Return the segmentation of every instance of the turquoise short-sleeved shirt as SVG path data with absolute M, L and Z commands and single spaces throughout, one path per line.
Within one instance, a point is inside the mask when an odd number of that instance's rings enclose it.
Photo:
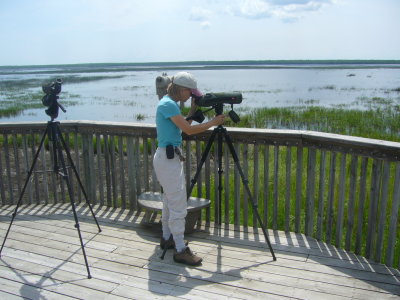
M 175 116 L 181 113 L 178 103 L 173 100 L 167 95 L 159 101 L 156 113 L 157 138 L 159 147 L 165 147 L 171 144 L 175 146 L 180 146 L 182 142 L 181 130 L 174 124 L 170 118 Z

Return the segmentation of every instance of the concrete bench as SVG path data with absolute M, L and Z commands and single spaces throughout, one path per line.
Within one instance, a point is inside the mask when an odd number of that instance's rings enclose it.
M 194 231 L 194 227 L 197 221 L 200 216 L 201 209 L 209 207 L 211 201 L 207 199 L 194 197 L 189 197 L 188 203 L 186 221 L 185 233 L 190 233 Z M 145 192 L 140 194 L 138 198 L 139 207 L 151 212 L 162 213 L 163 203 L 161 197 L 161 193 L 155 192 Z

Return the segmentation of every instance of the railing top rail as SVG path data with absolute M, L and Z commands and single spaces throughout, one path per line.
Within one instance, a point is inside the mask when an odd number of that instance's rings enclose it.
M 314 147 L 320 149 L 356 154 L 358 155 L 400 161 L 400 143 L 388 141 L 321 132 L 301 130 L 267 129 L 245 128 L 236 128 L 226 127 L 229 135 L 233 142 L 242 142 L 259 144 Z M 124 122 L 88 121 L 83 120 L 81 121 L 61 121 L 62 128 L 68 131 L 79 132 L 83 133 L 87 132 L 117 135 L 156 137 L 156 128 L 155 124 L 151 124 Z M 27 131 L 42 131 L 48 122 L 13 122 L 11 123 L 0 123 L 0 133 L 4 134 L 19 133 L 23 133 Z M 185 136 L 184 138 L 190 140 L 208 140 L 213 129 L 194 136 Z

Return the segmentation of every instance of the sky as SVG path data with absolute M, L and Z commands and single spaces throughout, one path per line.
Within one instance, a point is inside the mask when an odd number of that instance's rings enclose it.
M 394 0 L 120 0 L 0 0 L 0 65 L 37 65 L 93 63 L 114 63 L 240 60 L 298 60 L 343 59 L 400 59 L 400 0 Z

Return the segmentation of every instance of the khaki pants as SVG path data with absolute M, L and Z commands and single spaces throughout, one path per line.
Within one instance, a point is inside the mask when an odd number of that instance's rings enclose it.
M 180 251 L 185 248 L 184 240 L 185 220 L 187 213 L 187 195 L 185 177 L 183 164 L 176 153 L 173 159 L 168 159 L 166 156 L 166 149 L 159 147 L 157 149 L 153 159 L 154 168 L 157 178 L 163 189 L 162 200 L 163 200 L 162 221 L 163 238 L 169 237 L 172 233 L 177 250 Z

